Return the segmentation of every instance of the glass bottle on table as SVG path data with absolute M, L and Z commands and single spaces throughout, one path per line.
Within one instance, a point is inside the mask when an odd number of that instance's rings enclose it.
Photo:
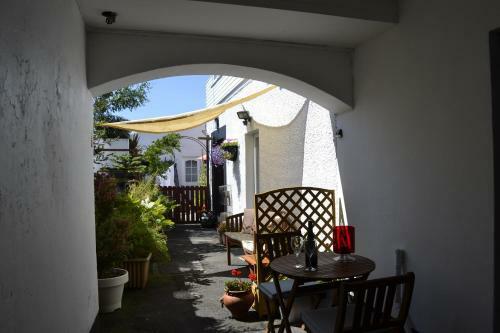
M 314 225 L 312 220 L 307 220 L 307 231 L 305 245 L 305 270 L 313 272 L 318 269 L 318 253 L 314 236 L 314 231 L 313 229 Z

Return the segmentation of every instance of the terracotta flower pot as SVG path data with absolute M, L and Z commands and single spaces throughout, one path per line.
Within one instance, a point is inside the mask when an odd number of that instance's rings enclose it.
M 254 296 L 251 290 L 246 291 L 227 291 L 221 299 L 221 303 L 231 312 L 233 318 L 238 319 L 243 319 L 247 317 L 248 312 L 254 301 Z

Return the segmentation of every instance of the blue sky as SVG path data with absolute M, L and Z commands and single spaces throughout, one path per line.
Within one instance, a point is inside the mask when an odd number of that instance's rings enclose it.
M 205 107 L 205 84 L 208 78 L 206 75 L 197 75 L 195 76 L 182 76 L 172 77 L 150 81 L 151 85 L 151 89 L 148 95 L 149 101 L 144 106 L 132 111 L 126 110 L 117 114 L 131 120 L 172 115 L 195 110 L 200 109 Z

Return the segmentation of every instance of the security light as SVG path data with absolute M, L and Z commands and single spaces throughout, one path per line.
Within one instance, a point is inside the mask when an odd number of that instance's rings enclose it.
M 114 23 L 115 23 L 117 14 L 116 12 L 109 11 L 106 11 L 102 12 L 102 14 L 103 17 L 104 15 L 106 24 L 110 25 Z
M 238 110 L 237 115 L 239 119 L 243 120 L 243 124 L 246 126 L 251 120 L 251 118 L 248 111 L 244 110 L 243 111 L 239 111 Z

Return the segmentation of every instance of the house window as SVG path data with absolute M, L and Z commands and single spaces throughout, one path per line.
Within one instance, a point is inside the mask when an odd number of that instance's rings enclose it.
M 185 178 L 186 182 L 197 182 L 198 180 L 198 168 L 197 161 L 195 160 L 189 160 L 185 162 Z

